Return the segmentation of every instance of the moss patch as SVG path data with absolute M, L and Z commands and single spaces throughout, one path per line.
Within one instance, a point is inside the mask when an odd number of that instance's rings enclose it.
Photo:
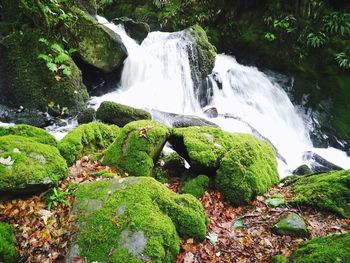
M 74 162 L 85 154 L 91 153 L 97 150 L 102 150 L 107 148 L 116 138 L 119 132 L 119 128 L 116 126 L 107 125 L 102 123 L 96 122 L 92 122 L 94 123 L 84 124 L 71 131 L 59 142 L 58 147 L 61 154 L 66 160 L 69 166 L 73 164 Z
M 204 175 L 199 175 L 199 176 L 184 183 L 181 189 L 181 192 L 187 194 L 191 194 L 197 198 L 198 198 L 202 197 L 205 192 L 208 189 L 209 185 L 209 177 L 208 177 Z
M 142 120 L 151 120 L 151 115 L 147 112 L 143 110 L 120 104 L 112 102 L 104 101 L 100 106 L 96 113 L 96 117 L 103 122 L 110 124 L 114 124 L 120 127 L 124 127 L 128 123 L 133 121 Z
M 222 192 L 224 198 L 232 204 L 237 206 L 239 205 L 246 204 L 256 196 L 264 193 L 274 184 L 278 183 L 279 179 L 277 168 L 277 163 L 275 157 L 275 153 L 272 147 L 267 142 L 261 141 L 252 135 L 244 134 L 232 134 L 231 150 L 227 152 L 220 162 L 220 167 L 217 172 L 216 183 L 217 189 Z
M 31 139 L 40 143 L 47 144 L 53 146 L 57 146 L 57 142 L 55 138 L 53 136 L 43 129 L 35 127 L 28 125 L 15 125 L 17 126 L 7 127 L 0 127 L 0 136 L 13 135 L 23 136 L 26 137 L 30 137 Z
M 335 263 L 333 262 L 345 263 L 349 262 L 350 256 L 350 233 L 338 235 L 333 235 L 325 237 L 316 238 L 301 245 L 299 249 L 294 252 L 290 258 L 289 262 L 294 263 Z
M 16 249 L 15 242 L 15 238 L 12 227 L 13 226 L 0 222 L 0 261 L 6 263 L 14 263 L 18 262 L 19 258 L 19 254 Z
M 125 127 L 121 129 L 120 133 L 115 141 L 106 151 L 103 163 L 118 168 L 120 168 L 134 176 L 151 176 L 154 165 L 161 152 L 166 141 L 170 134 L 169 130 L 165 125 L 151 121 L 142 120 L 129 123 Z
M 55 147 L 48 145 L 39 143 L 29 138 L 12 135 L 0 137 L 0 158 L 4 158 L 0 163 L 0 191 L 7 192 L 30 192 L 40 190 L 53 184 L 57 184 L 59 180 L 64 179 L 67 175 L 67 166 L 65 161 L 61 156 Z
M 297 177 L 291 187 L 294 195 L 293 203 L 297 204 L 310 206 L 321 209 L 333 212 L 341 216 L 348 218 L 350 217 L 350 170 L 345 171 L 339 171 L 321 174 L 317 174 L 309 176 Z
M 123 179 L 113 179 L 109 181 L 101 181 L 80 186 L 76 194 L 77 198 L 75 209 L 80 229 L 75 243 L 79 246 L 80 255 L 88 258 L 89 261 L 116 262 L 142 262 L 146 261 L 159 262 L 173 262 L 180 248 L 180 237 L 192 237 L 200 239 L 205 239 L 207 219 L 204 210 L 199 202 L 192 195 L 178 195 L 165 187 L 152 178 L 148 177 L 130 177 Z

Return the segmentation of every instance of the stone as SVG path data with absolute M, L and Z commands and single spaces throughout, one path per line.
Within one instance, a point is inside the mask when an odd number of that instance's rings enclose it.
M 284 216 L 274 225 L 272 229 L 273 233 L 280 235 L 288 235 L 300 237 L 307 237 L 309 233 L 307 227 L 306 223 L 302 217 L 295 213 L 288 213 L 288 214 Z

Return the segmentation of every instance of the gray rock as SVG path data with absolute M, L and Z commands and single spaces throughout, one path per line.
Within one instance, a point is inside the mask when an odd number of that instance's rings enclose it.
M 276 234 L 281 235 L 289 235 L 301 237 L 307 237 L 309 233 L 305 222 L 303 218 L 297 214 L 295 213 L 290 213 L 280 219 L 273 227 L 272 231 Z

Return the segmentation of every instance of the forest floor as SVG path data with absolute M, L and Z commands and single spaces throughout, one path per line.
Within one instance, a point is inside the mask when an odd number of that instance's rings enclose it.
M 205 241 L 198 243 L 191 239 L 182 240 L 181 250 L 176 263 L 223 262 L 270 262 L 272 256 L 280 254 L 288 256 L 306 239 L 290 236 L 279 236 L 272 233 L 271 229 L 281 216 L 289 212 L 297 213 L 305 218 L 310 234 L 309 238 L 336 233 L 342 233 L 350 230 L 350 220 L 341 219 L 329 214 L 316 211 L 312 209 L 300 207 L 296 208 L 291 206 L 271 207 L 266 204 L 266 199 L 275 194 L 282 194 L 286 200 L 291 199 L 291 195 L 287 187 L 280 185 L 273 188 L 263 196 L 259 196 L 247 206 L 235 208 L 225 203 L 219 192 L 211 191 L 206 192 L 200 200 L 204 207 L 209 218 L 208 235 Z M 47 200 L 49 195 L 45 193 L 30 197 L 0 202 L 0 220 L 11 224 L 15 227 L 18 250 L 21 256 L 21 262 L 38 262 L 42 263 L 59 262 L 64 262 L 70 244 L 77 230 L 70 224 L 75 219 L 71 212 L 71 205 L 74 201 L 73 189 L 81 182 L 102 180 L 106 178 L 92 176 L 96 172 L 104 170 L 112 170 L 96 162 L 89 162 L 89 158 L 85 156 L 69 169 L 69 177 L 59 184 L 57 198 L 62 197 L 66 202 L 55 205 L 49 209 Z M 179 181 L 167 185 L 172 191 L 179 192 Z M 73 263 L 86 263 L 85 258 L 74 258 Z

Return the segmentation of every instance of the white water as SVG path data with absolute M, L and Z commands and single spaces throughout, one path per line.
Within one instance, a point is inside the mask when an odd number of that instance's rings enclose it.
M 319 154 L 329 161 L 346 169 L 350 169 L 350 160 L 344 152 L 333 148 L 325 149 L 313 149 L 309 136 L 309 131 L 285 92 L 278 84 L 269 79 L 269 77 L 255 68 L 241 65 L 232 57 L 224 55 L 217 55 L 214 71 L 220 76 L 222 83 L 221 90 L 213 80 L 213 94 L 210 105 L 217 108 L 219 114 L 231 114 L 241 120 L 221 117 L 209 120 L 218 124 L 225 130 L 233 132 L 240 132 L 253 133 L 251 127 L 258 131 L 260 135 L 268 139 L 278 150 L 279 154 L 285 158 L 286 164 L 279 160 L 279 170 L 282 177 L 303 163 L 302 156 L 305 151 L 312 151 Z M 121 83 L 118 90 L 99 97 L 92 98 L 91 102 L 97 108 L 102 101 L 113 101 L 136 107 L 159 110 L 176 113 L 197 115 L 203 117 L 202 110 L 195 94 L 191 74 L 188 52 L 191 52 L 191 42 L 182 32 L 172 33 L 153 32 L 139 45 L 126 34 L 122 26 L 117 26 L 100 17 L 96 17 L 99 22 L 120 35 L 128 51 L 129 55 L 124 64 Z

